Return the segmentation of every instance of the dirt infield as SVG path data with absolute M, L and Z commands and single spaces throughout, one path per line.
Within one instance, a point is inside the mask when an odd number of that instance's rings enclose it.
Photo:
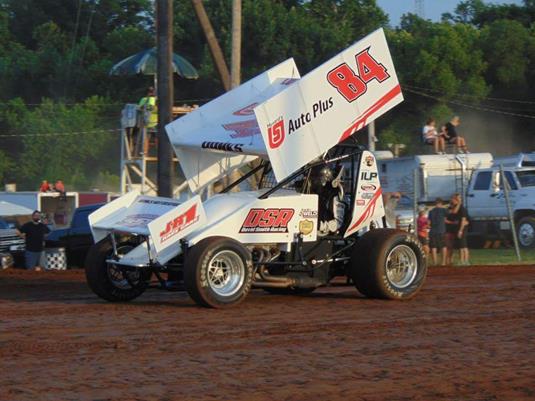
M 100 301 L 87 289 L 81 272 L 39 273 L 12 270 L 0 272 L 0 401 L 47 400 L 225 400 L 449 400 L 535 400 L 535 266 L 494 267 L 433 268 L 423 290 L 413 301 L 397 302 L 370 300 L 361 297 L 353 287 L 337 286 L 322 289 L 309 296 L 277 296 L 255 290 L 243 304 L 231 310 L 219 311 L 196 307 L 185 294 L 151 291 L 129 304 L 111 304 Z

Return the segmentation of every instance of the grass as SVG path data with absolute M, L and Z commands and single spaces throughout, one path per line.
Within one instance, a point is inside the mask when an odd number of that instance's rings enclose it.
M 470 249 L 470 261 L 472 265 L 496 265 L 519 264 L 535 264 L 535 249 L 525 250 L 521 250 L 522 262 L 518 261 L 514 248 L 509 249 Z M 458 260 L 458 253 L 455 251 L 455 260 Z

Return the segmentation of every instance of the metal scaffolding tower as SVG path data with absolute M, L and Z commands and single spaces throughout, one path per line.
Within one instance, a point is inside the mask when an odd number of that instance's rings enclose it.
M 156 174 L 155 172 L 158 159 L 156 150 L 157 146 L 156 140 L 157 136 L 141 124 L 137 116 L 138 110 L 138 106 L 134 104 L 126 104 L 122 112 L 121 123 L 121 156 L 120 167 L 121 193 L 123 194 L 134 189 L 139 190 L 142 194 L 153 195 L 157 195 L 157 185 L 155 181 Z M 176 118 L 191 111 L 194 107 L 185 106 L 181 107 L 173 107 L 173 116 Z M 187 190 L 187 182 L 183 183 L 175 187 L 173 192 L 175 197 L 179 197 L 183 191 Z M 178 160 L 174 156 L 173 163 L 175 170 L 178 166 Z

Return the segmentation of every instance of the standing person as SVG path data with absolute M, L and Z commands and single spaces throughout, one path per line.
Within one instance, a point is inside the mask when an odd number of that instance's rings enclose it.
M 457 193 L 452 196 L 450 203 L 450 212 L 447 217 L 446 223 L 449 227 L 449 232 L 452 248 L 459 250 L 460 264 L 463 265 L 469 265 L 469 252 L 467 244 L 467 228 L 469 224 L 467 211 L 462 204 L 462 199 L 460 194 Z M 450 264 L 451 262 L 451 253 L 450 255 Z
M 437 132 L 436 127 L 436 122 L 433 118 L 429 118 L 426 122 L 426 125 L 423 127 L 422 132 L 423 140 L 425 144 L 434 146 L 434 150 L 436 154 L 445 154 L 445 142 L 444 138 L 442 134 Z
M 420 242 L 422 245 L 425 254 L 427 258 L 429 254 L 429 221 L 424 209 L 420 209 L 418 214 L 417 223 L 417 235 Z
M 157 105 L 154 87 L 150 86 L 147 90 L 147 93 L 145 97 L 141 98 L 138 104 L 139 109 L 142 111 L 142 117 L 144 122 L 143 126 L 147 129 L 145 141 L 143 145 L 143 150 L 146 155 L 148 151 L 149 138 L 149 134 L 154 137 L 156 127 L 158 123 L 158 116 Z
M 457 132 L 457 128 L 460 124 L 460 119 L 458 116 L 454 116 L 449 122 L 445 124 L 446 138 L 449 144 L 454 144 L 458 153 L 469 153 L 464 137 L 459 136 Z
M 32 213 L 32 221 L 24 224 L 17 232 L 19 236 L 25 239 L 25 257 L 26 269 L 34 269 L 39 272 L 42 268 L 39 265 L 44 247 L 44 241 L 45 235 L 49 233 L 50 231 L 46 224 L 48 222 L 41 222 L 41 213 L 37 210 Z
M 441 198 L 437 198 L 435 202 L 435 206 L 429 213 L 430 231 L 429 236 L 432 259 L 434 265 L 438 265 L 438 251 L 441 251 L 441 265 L 445 266 L 446 262 L 447 251 L 445 238 L 446 234 L 446 226 L 445 221 L 448 213 L 444 206 Z

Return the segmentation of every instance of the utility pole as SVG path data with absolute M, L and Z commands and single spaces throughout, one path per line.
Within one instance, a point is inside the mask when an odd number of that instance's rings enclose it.
M 375 121 L 373 121 L 369 123 L 367 131 L 368 131 L 368 150 L 373 152 L 374 150 L 375 152 L 375 143 L 376 139 L 375 132 Z
M 158 195 L 164 197 L 173 197 L 172 185 L 173 177 L 173 157 L 170 143 L 164 127 L 172 121 L 172 109 L 174 101 L 172 60 L 173 44 L 173 0 L 156 0 L 157 50 L 157 85 L 158 129 L 158 158 L 157 173 Z
M 204 7 L 202 0 L 192 0 L 192 2 L 196 15 L 205 35 L 212 57 L 220 76 L 225 91 L 228 91 L 231 87 L 230 80 L 230 74 L 224 58 L 223 53 L 220 47 L 209 19 Z
M 241 40 L 242 18 L 242 0 L 233 0 L 232 15 L 232 41 L 231 64 L 231 89 L 240 86 L 241 76 Z

